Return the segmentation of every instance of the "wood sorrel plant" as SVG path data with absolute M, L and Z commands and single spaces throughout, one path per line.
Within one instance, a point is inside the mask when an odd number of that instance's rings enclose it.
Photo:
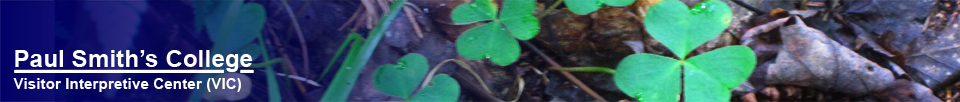
M 490 0 L 474 0 L 474 3 L 459 5 L 453 10 L 451 19 L 458 24 L 462 24 L 493 20 L 481 26 L 469 29 L 457 38 L 456 43 L 458 53 L 467 59 L 476 60 L 487 58 L 496 64 L 501 65 L 508 65 L 516 61 L 520 54 L 519 42 L 514 39 L 528 40 L 536 36 L 540 29 L 539 21 L 533 14 L 536 4 L 536 0 L 504 0 L 503 9 L 497 14 L 498 7 Z
M 374 84 L 376 89 L 386 94 L 397 97 L 416 102 L 420 101 L 429 102 L 448 102 L 457 101 L 460 94 L 460 87 L 457 81 L 446 74 L 439 74 L 435 76 L 433 80 L 427 80 L 432 83 L 423 87 L 415 96 L 411 97 L 414 91 L 420 84 L 421 80 L 428 74 L 429 66 L 426 58 L 420 54 L 412 53 L 404 56 L 395 64 L 391 64 L 383 65 L 377 69 L 374 75 Z
M 688 8 L 684 3 L 676 0 L 665 0 L 653 6 L 647 11 L 648 15 L 644 22 L 646 29 L 651 36 L 658 40 L 674 53 L 680 59 L 674 59 L 669 57 L 645 53 L 630 55 L 621 61 L 614 76 L 615 83 L 623 92 L 642 101 L 678 101 L 682 89 L 684 100 L 697 102 L 704 101 L 729 101 L 731 89 L 736 87 L 746 80 L 752 72 L 756 64 L 755 56 L 750 48 L 743 46 L 731 46 L 718 49 L 688 58 L 686 56 L 698 46 L 718 36 L 731 22 L 731 11 L 725 2 L 717 0 L 709 0 L 701 2 L 692 8 Z

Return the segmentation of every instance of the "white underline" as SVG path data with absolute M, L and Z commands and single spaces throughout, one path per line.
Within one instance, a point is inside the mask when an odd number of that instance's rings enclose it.
M 135 70 L 131 69 L 123 70 L 101 70 L 95 69 L 93 70 L 14 70 L 14 73 L 224 73 L 226 72 L 222 69 L 218 69 L 214 70 L 215 69 L 203 70 Z M 242 69 L 241 72 L 245 72 Z
M 240 73 L 254 73 L 254 70 L 239 70 Z

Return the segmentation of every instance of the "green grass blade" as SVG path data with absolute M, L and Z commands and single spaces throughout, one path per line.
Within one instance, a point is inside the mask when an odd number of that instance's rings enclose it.
M 373 30 L 364 42 L 362 46 L 358 46 L 360 47 L 358 55 L 352 57 L 355 57 L 354 62 L 350 63 L 346 63 L 347 66 L 342 66 L 335 76 L 329 88 L 325 91 L 324 95 L 320 101 L 346 101 L 354 85 L 356 80 L 359 76 L 360 72 L 363 68 L 379 42 L 383 38 L 383 34 L 387 29 L 392 22 L 391 22 L 396 16 L 406 0 L 396 0 L 390 7 L 390 11 L 379 20 L 380 22 L 375 26 Z
M 339 56 L 344 50 L 347 46 L 349 44 L 356 39 L 360 39 L 361 35 L 357 33 L 353 32 L 354 33 L 350 33 L 346 39 L 345 39 L 327 65 L 323 71 L 322 71 L 320 76 L 316 79 L 318 82 L 324 78 L 324 77 L 327 73 L 332 67 L 335 63 L 339 57 Z M 354 42 L 357 43 L 359 42 Z M 355 45 L 354 47 L 356 47 Z
M 270 101 L 281 101 L 280 91 L 278 85 L 279 87 L 278 83 L 276 79 L 276 74 L 271 66 L 267 66 L 266 69 L 266 75 L 268 82 L 267 81 L 268 87 L 268 96 Z M 263 55 L 264 60 L 270 60 L 269 54 L 267 49 L 265 47 L 267 46 L 262 46 L 261 48 Z M 257 39 L 258 41 L 261 45 L 265 45 L 265 44 L 261 35 L 258 35 Z

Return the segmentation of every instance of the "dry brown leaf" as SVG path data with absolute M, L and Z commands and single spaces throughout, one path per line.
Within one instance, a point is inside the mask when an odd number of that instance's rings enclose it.
M 875 93 L 873 95 L 882 101 L 899 102 L 942 102 L 939 98 L 932 94 L 933 93 L 930 89 L 925 86 L 921 85 L 921 84 L 906 80 L 898 80 L 893 84 L 892 84 L 890 88 L 886 90 L 881 92 Z
M 949 25 L 958 25 L 956 26 L 948 27 L 941 31 L 937 31 L 930 29 L 921 36 L 916 39 L 910 44 L 910 49 L 904 53 L 907 54 L 906 63 L 906 69 L 912 77 L 918 79 L 919 82 L 935 89 L 940 88 L 952 82 L 949 81 L 958 79 L 957 73 L 960 73 L 960 21 L 955 21 L 948 24 Z
M 855 45 L 854 49 L 858 50 L 862 48 L 864 44 L 865 45 L 875 51 L 888 57 L 894 57 L 895 55 L 889 51 L 879 44 L 873 39 L 877 39 L 876 35 L 872 34 L 868 32 L 859 25 L 858 24 L 847 21 L 847 19 L 839 16 L 834 16 L 836 20 L 837 18 L 838 23 L 850 28 L 856 37 L 855 41 Z
M 787 12 L 790 14 L 795 15 L 799 15 L 803 18 L 806 18 L 811 17 L 815 15 L 820 11 L 817 10 L 791 10 Z
M 830 90 L 839 92 L 854 96 L 860 96 L 886 89 L 888 84 L 893 82 L 894 78 L 892 74 L 889 70 L 885 69 L 825 36 L 823 32 L 806 26 L 798 17 L 794 17 L 796 24 L 783 27 L 780 29 L 783 40 L 783 47 L 776 59 L 776 63 L 769 66 L 766 80 L 767 84 L 779 84 L 794 85 L 815 88 L 822 90 Z

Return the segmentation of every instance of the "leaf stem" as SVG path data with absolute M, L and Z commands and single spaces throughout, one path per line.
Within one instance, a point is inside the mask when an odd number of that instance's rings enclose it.
M 434 75 L 442 65 L 448 62 L 454 62 L 462 68 L 467 70 L 469 72 L 478 80 L 480 84 L 485 90 L 487 94 L 494 94 L 476 72 L 472 70 L 469 66 L 469 65 L 462 61 L 455 59 L 449 59 L 441 62 L 437 65 L 429 72 L 420 86 L 419 90 L 420 89 L 422 89 L 427 86 L 432 79 Z M 410 96 L 413 97 L 413 95 Z
M 558 70 L 574 72 L 601 72 L 611 74 L 615 74 L 616 72 L 616 70 L 610 68 L 600 67 L 569 67 L 565 68 L 557 67 L 552 67 L 549 69 L 554 70 Z
M 561 74 L 573 83 L 579 87 L 586 93 L 588 94 L 595 99 L 599 101 L 607 102 L 607 100 L 606 100 L 578 79 L 570 73 L 566 71 L 560 70 Z M 560 65 L 548 56 L 538 49 L 533 45 L 530 43 L 526 41 L 520 40 L 520 42 L 529 47 L 535 52 L 542 57 L 544 57 L 545 62 L 546 61 L 554 67 L 563 67 Z
M 741 0 L 730 0 L 732 1 L 736 4 L 740 5 L 740 6 L 745 8 L 758 14 L 759 15 L 767 14 L 767 12 L 752 6 L 746 3 Z

